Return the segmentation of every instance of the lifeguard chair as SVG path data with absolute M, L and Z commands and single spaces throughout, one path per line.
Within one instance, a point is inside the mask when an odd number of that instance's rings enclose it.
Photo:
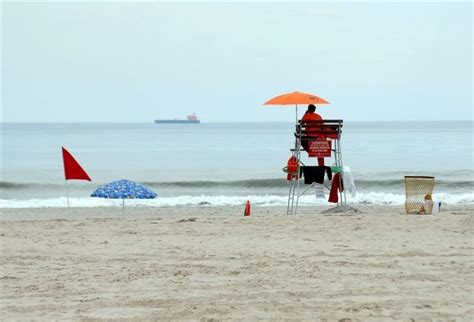
M 302 153 L 308 153 L 308 158 L 318 158 L 318 164 L 324 163 L 324 158 L 330 158 L 334 160 L 331 162 L 332 168 L 340 175 L 334 176 L 333 180 L 339 180 L 338 187 L 342 187 L 343 163 L 341 145 L 341 137 L 343 124 L 343 120 L 332 119 L 317 121 L 297 121 L 294 134 L 295 140 L 294 147 L 289 150 L 292 152 L 292 159 L 298 161 L 298 166 L 295 172 L 289 174 L 287 178 L 289 182 L 289 188 L 287 210 L 287 214 L 296 214 L 298 207 L 300 197 L 304 195 L 311 187 L 315 187 L 313 182 L 303 190 L 301 180 L 302 170 L 306 167 L 301 160 L 302 158 Z M 344 190 L 338 189 L 339 197 L 337 203 L 338 206 L 346 204 L 346 196 Z
M 340 140 L 342 131 L 343 120 L 305 121 L 298 121 L 298 104 L 313 104 L 317 105 L 330 103 L 324 99 L 313 94 L 300 92 L 293 92 L 280 95 L 273 98 L 264 103 L 264 105 L 295 106 L 295 111 L 296 127 L 294 132 L 295 140 L 294 147 L 290 149 L 292 153 L 287 169 L 287 178 L 289 182 L 289 189 L 287 210 L 287 214 L 296 214 L 300 197 L 313 185 L 301 191 L 301 171 L 302 167 L 306 167 L 301 160 L 301 153 L 306 150 L 309 157 L 321 158 L 334 156 L 334 162 L 331 162 L 335 169 L 339 171 L 338 180 L 338 187 L 342 187 L 343 164 Z M 339 189 L 339 197 L 337 201 L 338 206 L 346 203 L 346 194 Z M 333 178 L 332 183 L 336 182 Z M 301 149 L 304 145 L 305 149 Z

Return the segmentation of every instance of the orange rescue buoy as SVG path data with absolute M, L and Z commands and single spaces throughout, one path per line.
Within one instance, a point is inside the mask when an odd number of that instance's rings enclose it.
M 286 170 L 287 172 L 287 180 L 290 181 L 298 175 L 299 163 L 298 158 L 297 160 L 296 156 L 291 156 L 288 161 L 287 164 Z

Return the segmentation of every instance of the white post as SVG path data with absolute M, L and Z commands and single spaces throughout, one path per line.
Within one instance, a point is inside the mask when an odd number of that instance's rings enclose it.
M 67 197 L 67 202 L 68 210 L 69 212 L 70 204 L 69 199 L 68 186 L 67 181 L 65 178 L 66 193 Z
M 295 108 L 296 106 L 296 110 L 295 125 L 299 124 L 298 123 L 298 106 L 296 103 Z

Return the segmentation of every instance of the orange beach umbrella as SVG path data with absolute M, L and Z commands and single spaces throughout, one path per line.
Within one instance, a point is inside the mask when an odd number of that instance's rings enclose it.
M 267 101 L 264 105 L 288 105 L 309 104 L 331 104 L 322 98 L 312 94 L 297 92 L 292 92 L 294 93 L 289 93 L 277 96 Z
M 298 119 L 298 104 L 331 104 L 322 98 L 312 94 L 299 92 L 292 92 L 294 93 L 289 93 L 277 96 L 271 99 L 264 103 L 264 105 L 284 105 L 282 106 L 291 105 L 296 105 L 296 122 Z

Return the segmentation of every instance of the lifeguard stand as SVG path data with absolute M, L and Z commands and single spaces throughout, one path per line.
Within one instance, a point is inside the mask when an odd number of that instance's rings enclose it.
M 301 191 L 301 166 L 305 166 L 301 160 L 301 153 L 305 151 L 302 147 L 302 142 L 307 148 L 309 158 L 320 158 L 329 157 L 334 159 L 331 165 L 335 168 L 340 171 L 339 180 L 339 186 L 342 187 L 343 163 L 341 147 L 341 136 L 343 124 L 343 120 L 330 119 L 332 120 L 310 121 L 298 121 L 295 127 L 295 141 L 294 148 L 291 148 L 292 155 L 298 160 L 298 167 L 296 175 L 289 175 L 289 189 L 287 209 L 287 214 L 297 214 L 298 205 L 300 197 L 306 193 L 313 185 L 310 186 Z M 346 196 L 345 191 L 339 191 L 338 206 L 346 204 Z

